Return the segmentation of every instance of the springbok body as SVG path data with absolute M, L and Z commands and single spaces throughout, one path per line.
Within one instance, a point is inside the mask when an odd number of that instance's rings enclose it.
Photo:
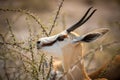
M 87 76 L 84 66 L 84 63 L 82 58 L 83 58 L 82 48 L 82 44 L 80 43 L 85 42 L 90 42 L 105 34 L 107 31 L 108 33 L 108 29 L 104 28 L 100 29 L 90 33 L 86 34 L 82 36 L 80 36 L 77 34 L 73 32 L 71 32 L 86 22 L 93 14 L 96 10 L 97 9 L 93 10 L 93 12 L 87 17 L 86 17 L 91 9 L 90 7 L 88 10 L 81 20 L 71 27 L 56 35 L 50 37 L 40 38 L 37 43 L 37 48 L 40 49 L 46 53 L 48 53 L 48 55 L 50 55 L 54 57 L 55 57 L 55 62 L 54 66 L 57 66 L 55 65 L 58 61 L 58 63 L 62 63 L 63 67 L 65 72 L 68 72 L 67 77 L 66 75 L 67 79 L 68 80 L 85 80 L 85 79 L 89 80 L 88 74 Z M 80 58 L 80 61 L 76 64 L 75 64 L 77 60 L 79 60 Z

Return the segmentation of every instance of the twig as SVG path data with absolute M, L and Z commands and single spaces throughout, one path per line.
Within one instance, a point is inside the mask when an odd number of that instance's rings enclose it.
M 26 19 L 28 25 L 29 35 L 28 41 L 29 45 L 29 51 L 31 52 L 32 62 L 34 63 L 35 62 L 34 57 L 33 53 L 34 54 L 33 50 L 32 39 L 32 31 L 30 27 L 30 25 L 27 18 Z
M 44 52 L 41 56 L 39 67 L 38 71 L 39 69 L 39 73 L 40 72 L 42 64 L 44 57 Z
M 14 47 L 14 46 L 23 50 L 27 52 L 28 52 L 30 51 L 26 48 L 24 48 L 19 45 L 17 44 L 19 43 L 12 44 L 14 43 L 4 42 L 0 42 L 0 44 L 4 45 L 4 44 L 8 45 L 12 47 Z
M 6 64 L 6 60 L 4 58 L 4 68 L 3 66 L 4 69 L 7 80 L 11 80 L 9 78 L 9 74 L 7 72 Z
M 55 17 L 51 28 L 49 34 L 50 35 L 52 31 L 55 26 L 56 21 L 60 12 L 61 9 L 64 2 L 64 0 L 62 0 L 58 8 L 58 10 Z
M 9 27 L 10 32 L 13 40 L 14 45 L 16 42 L 15 36 L 13 32 L 12 27 L 10 24 L 8 19 L 6 19 L 7 23 Z
M 50 71 L 51 73 L 52 67 L 53 57 L 51 55 L 51 59 L 49 65 L 49 70 L 46 77 L 46 80 L 48 80 L 48 79 L 50 75 Z
M 62 15 L 62 20 L 63 30 L 65 30 L 66 25 L 65 18 L 65 14 Z
M 4 64 L 3 62 L 3 67 L 5 74 L 5 75 L 7 79 L 8 80 L 9 80 L 9 74 L 7 73 L 6 62 L 5 55 L 3 53 L 3 58 Z M 3 41 L 3 44 L 5 44 L 5 40 L 2 34 L 0 34 L 1 37 Z M 4 45 L 3 45 L 4 47 L 6 46 Z
M 2 41 L 5 42 L 5 39 L 1 33 L 0 36 L 2 39 Z M 5 43 L 3 43 L 3 44 L 4 44 Z
M 29 51 L 31 52 L 32 64 L 33 64 L 32 68 L 32 72 L 33 78 L 37 79 L 38 80 L 38 72 L 35 66 L 34 51 L 33 50 L 34 48 L 32 42 L 33 44 L 32 39 L 32 31 L 30 27 L 30 25 L 27 18 L 26 19 L 28 24 L 29 36 L 28 40 L 29 46 Z
M 23 58 L 20 52 L 20 59 L 22 63 L 23 67 L 26 73 L 27 71 L 28 73 L 28 71 L 24 63 Z
M 42 70 L 42 76 L 43 80 L 45 80 L 45 69 L 44 71 L 45 67 L 44 63 L 43 61 Z

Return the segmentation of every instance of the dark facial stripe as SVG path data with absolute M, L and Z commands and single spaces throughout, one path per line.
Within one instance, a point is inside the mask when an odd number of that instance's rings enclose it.
M 43 47 L 47 46 L 51 46 L 58 40 L 55 40 L 49 43 L 45 43 L 41 46 Z
M 41 46 L 43 47 L 48 46 L 52 46 L 55 42 L 60 41 L 64 41 L 65 38 L 67 38 L 67 35 L 63 35 L 61 36 L 60 36 L 55 40 L 49 43 L 45 43 Z

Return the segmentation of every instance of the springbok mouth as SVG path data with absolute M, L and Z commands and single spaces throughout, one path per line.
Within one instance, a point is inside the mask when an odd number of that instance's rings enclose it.
M 37 47 L 38 50 L 41 48 Z
M 41 50 L 41 48 L 37 46 L 38 51 L 40 48 Z

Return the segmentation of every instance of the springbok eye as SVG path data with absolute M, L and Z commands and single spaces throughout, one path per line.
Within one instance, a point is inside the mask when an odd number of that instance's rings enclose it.
M 58 41 L 62 41 L 68 36 L 64 35 L 61 35 L 63 36 L 59 36 L 57 39 Z
M 63 41 L 64 39 L 64 37 L 60 36 L 56 39 L 59 41 Z
M 41 41 L 37 41 L 37 44 L 40 44 Z

